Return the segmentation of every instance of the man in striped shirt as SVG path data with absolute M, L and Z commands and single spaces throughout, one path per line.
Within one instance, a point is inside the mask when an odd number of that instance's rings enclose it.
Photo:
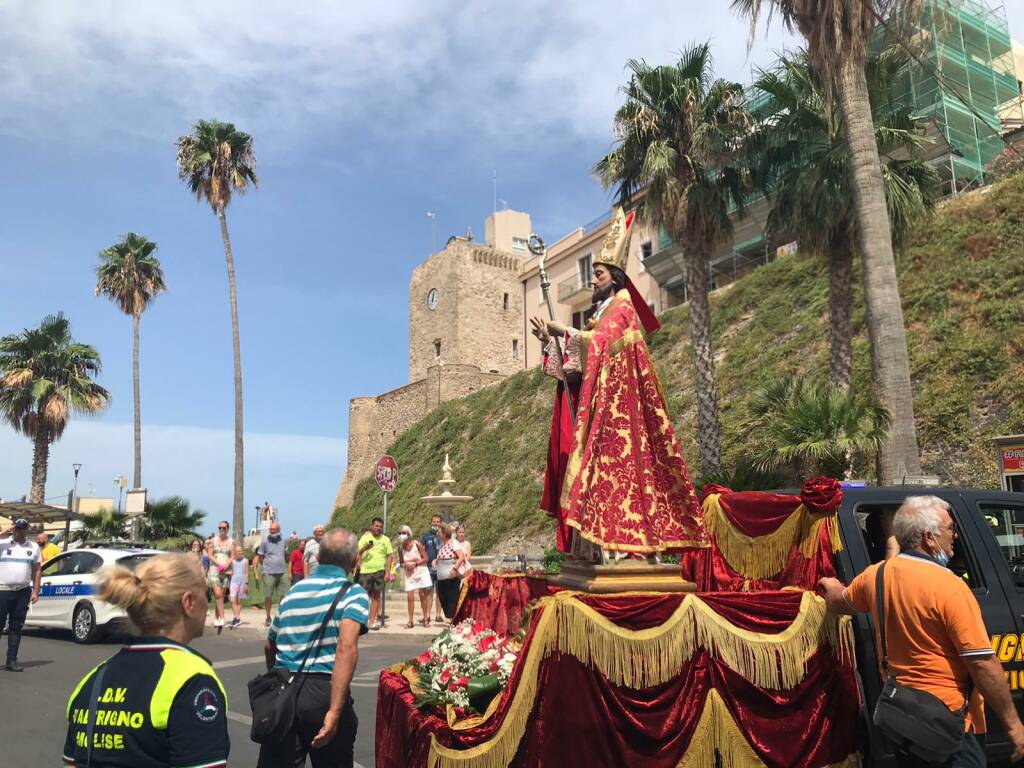
M 337 527 L 327 532 L 320 542 L 319 565 L 315 573 L 292 587 L 281 602 L 268 634 L 265 649 L 268 669 L 275 666 L 297 673 L 306 652 L 310 651 L 299 682 L 294 726 L 289 737 L 276 744 L 261 744 L 258 768 L 275 768 L 279 766 L 302 766 L 308 754 L 313 768 L 352 766 L 357 723 L 350 693 L 350 685 L 358 657 L 358 637 L 367 632 L 370 598 L 361 586 L 349 583 L 348 575 L 354 568 L 358 554 L 356 536 Z M 336 595 L 347 585 L 347 590 L 338 602 L 321 639 L 317 641 L 320 627 Z

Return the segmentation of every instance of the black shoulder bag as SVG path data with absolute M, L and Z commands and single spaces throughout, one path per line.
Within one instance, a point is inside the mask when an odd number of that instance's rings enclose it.
M 256 743 L 276 743 L 283 739 L 294 726 L 295 702 L 302 680 L 300 676 L 311 653 L 321 645 L 326 628 L 333 616 L 338 603 L 352 585 L 346 581 L 334 598 L 316 634 L 304 654 L 298 670 L 293 673 L 281 667 L 275 667 L 249 681 L 248 686 L 249 699 L 252 713 L 251 738 Z
M 962 709 L 952 712 L 943 701 L 930 693 L 901 685 L 889 670 L 886 642 L 883 562 L 878 569 L 876 577 L 876 606 L 881 647 L 881 664 L 885 680 L 873 714 L 873 722 L 879 729 L 897 748 L 931 763 L 941 764 L 961 748 L 965 731 L 965 717 L 970 696 L 969 692 Z

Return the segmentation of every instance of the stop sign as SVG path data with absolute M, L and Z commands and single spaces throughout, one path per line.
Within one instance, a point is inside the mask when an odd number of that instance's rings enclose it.
M 394 458 L 389 455 L 385 455 L 377 462 L 375 470 L 375 480 L 379 487 L 386 493 L 392 492 L 396 485 L 398 478 L 398 467 Z

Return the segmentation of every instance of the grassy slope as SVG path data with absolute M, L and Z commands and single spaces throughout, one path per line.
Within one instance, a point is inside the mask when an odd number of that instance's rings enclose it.
M 1024 173 L 983 193 L 975 193 L 944 204 L 932 220 L 922 224 L 912 244 L 897 257 L 912 362 L 918 427 L 925 468 L 950 483 L 994 487 L 998 480 L 992 436 L 1024 431 L 1024 254 L 1024 177 Z M 401 482 L 392 497 L 392 520 L 422 531 L 431 511 L 418 497 L 436 492 L 444 451 L 450 451 L 459 493 L 476 496 L 458 515 L 469 525 L 476 550 L 483 553 L 509 533 L 538 531 L 551 524 L 536 508 L 540 493 L 554 384 L 534 369 L 462 400 L 447 403 L 401 436 L 390 449 L 401 466 Z M 754 272 L 712 298 L 726 465 L 741 455 L 751 439 L 744 431 L 745 400 L 753 388 L 785 375 L 824 375 L 827 369 L 827 281 L 823 263 L 807 254 L 784 258 Z M 650 344 L 689 463 L 696 464 L 695 413 L 687 307 L 680 307 L 662 315 L 663 328 Z M 380 495 L 371 479 L 359 484 L 352 506 L 336 511 L 334 521 L 360 530 L 380 508 Z M 855 314 L 855 387 L 868 386 L 870 365 L 860 297 Z

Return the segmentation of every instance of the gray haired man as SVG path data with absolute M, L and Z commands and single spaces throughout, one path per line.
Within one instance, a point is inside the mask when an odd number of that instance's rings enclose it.
M 313 768 L 352 767 L 354 759 L 354 743 L 358 724 L 350 694 L 350 685 L 358 658 L 358 637 L 367 631 L 369 599 L 363 588 L 347 581 L 358 556 L 356 538 L 349 532 L 337 527 L 320 537 L 319 564 L 314 574 L 295 585 L 284 598 L 268 633 L 265 650 L 268 669 L 275 666 L 297 673 L 305 654 L 312 649 L 303 671 L 291 733 L 279 743 L 261 745 L 258 768 L 276 768 L 280 766 L 303 766 L 308 754 Z M 342 588 L 346 590 L 329 618 L 322 638 L 318 639 L 318 631 L 335 597 Z

